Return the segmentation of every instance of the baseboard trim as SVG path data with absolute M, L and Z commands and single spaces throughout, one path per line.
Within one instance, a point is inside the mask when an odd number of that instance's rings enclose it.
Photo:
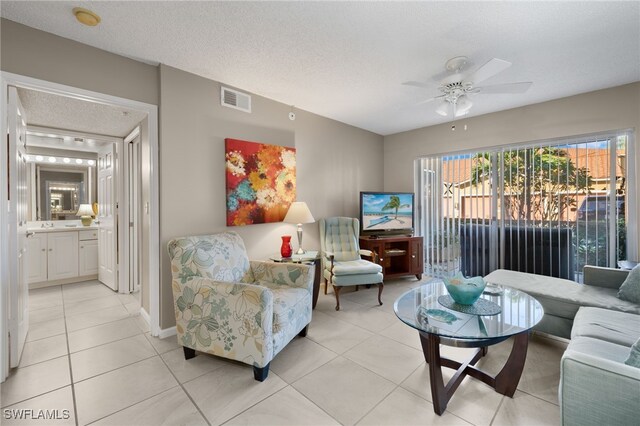
M 28 285 L 29 289 L 38 289 L 43 288 L 60 285 L 70 284 L 82 282 L 92 280 L 98 280 L 98 274 L 93 274 L 95 275 L 78 276 L 70 278 L 29 283 Z
M 568 339 L 543 332 L 537 330 L 533 330 L 532 333 L 538 336 L 552 340 L 554 340 L 568 344 L 570 341 L 570 339 Z
M 168 337 L 175 336 L 177 333 L 176 327 L 175 326 L 165 329 L 160 329 L 158 337 L 161 339 L 167 338 Z
M 140 315 L 143 319 L 149 325 L 149 329 L 151 323 L 150 316 L 146 310 L 142 307 L 140 307 L 140 312 L 139 310 Z

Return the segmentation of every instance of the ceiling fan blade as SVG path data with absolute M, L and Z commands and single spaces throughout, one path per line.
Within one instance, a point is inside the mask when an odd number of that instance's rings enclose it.
M 408 81 L 401 84 L 405 85 L 418 87 L 425 88 L 430 88 L 428 89 L 434 88 L 434 85 L 429 83 L 424 82 L 412 81 Z
M 501 94 L 524 93 L 529 89 L 533 83 L 531 82 L 518 82 L 516 83 L 510 83 L 494 85 L 480 87 L 476 88 L 480 94 Z
M 471 82 L 475 84 L 479 83 L 503 71 L 508 68 L 512 65 L 510 62 L 496 58 L 493 58 L 486 63 L 474 72 L 468 75 L 464 80 L 466 82 Z
M 433 101 L 437 99 L 443 98 L 446 95 L 440 95 L 442 96 L 433 97 L 419 102 L 415 105 L 422 105 Z

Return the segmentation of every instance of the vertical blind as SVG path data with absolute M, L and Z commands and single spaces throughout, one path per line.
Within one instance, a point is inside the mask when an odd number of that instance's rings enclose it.
M 425 237 L 425 267 L 428 274 L 440 276 L 461 272 L 466 275 L 483 275 L 500 268 L 578 280 L 584 265 L 612 266 L 627 256 L 627 223 L 635 223 L 635 209 L 626 209 L 634 194 L 633 162 L 627 160 L 631 147 L 631 132 L 618 132 L 578 138 L 549 141 L 482 151 L 422 158 L 416 162 L 416 177 L 419 211 L 418 232 Z

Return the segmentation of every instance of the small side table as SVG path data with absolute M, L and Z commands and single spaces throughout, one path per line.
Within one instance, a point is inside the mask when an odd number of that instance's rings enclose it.
M 322 268 L 320 254 L 318 251 L 308 251 L 303 254 L 294 254 L 289 258 L 284 258 L 279 255 L 270 256 L 271 261 L 282 263 L 292 263 L 313 264 L 315 267 L 315 272 L 313 290 L 312 309 L 315 309 L 318 300 Z

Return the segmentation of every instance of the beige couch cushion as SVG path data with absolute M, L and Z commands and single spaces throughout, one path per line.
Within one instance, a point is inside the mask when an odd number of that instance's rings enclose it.
M 579 310 L 575 317 L 571 335 L 572 340 L 578 337 L 588 337 L 598 339 L 620 345 L 630 348 L 640 337 L 640 315 L 635 315 L 604 309 L 584 307 Z
M 616 298 L 617 289 L 578 284 L 573 281 L 533 274 L 506 270 L 496 270 L 485 277 L 486 282 L 511 287 L 523 291 L 535 297 L 543 306 L 546 314 L 573 319 L 581 306 L 597 307 L 636 314 L 640 314 L 640 305 Z
M 583 336 L 577 336 L 579 337 L 572 338 L 567 350 L 575 351 L 599 358 L 619 363 L 624 363 L 629 354 L 629 347 L 602 340 L 595 338 Z

